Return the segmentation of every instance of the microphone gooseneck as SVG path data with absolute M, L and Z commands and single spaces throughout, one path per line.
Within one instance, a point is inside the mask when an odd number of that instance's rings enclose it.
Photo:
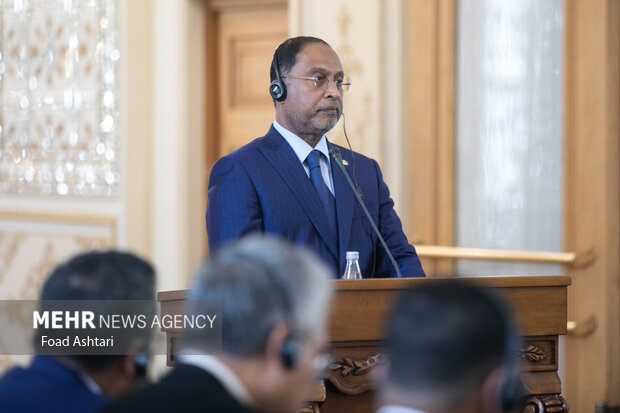
M 356 173 L 356 167 L 355 156 L 346 131 L 346 120 L 344 112 L 342 112 L 343 128 L 344 135 L 349 149 L 351 152 L 352 161 L 353 175 L 353 180 L 355 184 L 356 189 L 360 195 L 362 200 L 364 200 L 364 195 L 362 190 L 358 183 Z
M 339 167 L 345 176 L 348 182 L 374 231 L 378 237 L 390 260 L 396 272 L 398 278 L 402 278 L 399 268 L 392 254 L 385 241 L 373 220 L 363 201 L 361 196 L 343 165 L 342 157 L 339 148 L 333 147 L 328 151 L 331 157 Z

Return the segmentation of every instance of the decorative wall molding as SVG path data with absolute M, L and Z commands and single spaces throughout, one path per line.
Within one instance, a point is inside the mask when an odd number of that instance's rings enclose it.
M 101 248 L 111 248 L 117 244 L 117 221 L 115 217 L 99 215 L 81 215 L 25 212 L 8 210 L 0 212 L 0 299 L 36 299 L 42 282 L 49 272 L 61 261 L 79 252 Z
M 346 75 L 350 76 L 352 81 L 351 89 L 345 94 L 343 111 L 346 115 L 347 133 L 354 150 L 371 156 L 377 160 L 380 164 L 384 164 L 384 147 L 385 137 L 383 103 L 385 98 L 384 85 L 385 39 L 384 2 L 363 2 L 362 8 L 356 3 L 345 0 L 299 0 L 290 2 L 291 6 L 290 32 L 296 35 L 308 35 L 322 38 L 330 44 L 339 56 Z M 326 134 L 331 141 L 346 146 L 342 119 L 337 126 Z

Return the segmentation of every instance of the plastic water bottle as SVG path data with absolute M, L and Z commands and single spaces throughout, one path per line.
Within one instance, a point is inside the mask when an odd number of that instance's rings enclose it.
M 349 280 L 358 279 L 362 279 L 359 263 L 359 251 L 346 251 L 346 259 L 347 261 L 344 275 L 340 278 Z

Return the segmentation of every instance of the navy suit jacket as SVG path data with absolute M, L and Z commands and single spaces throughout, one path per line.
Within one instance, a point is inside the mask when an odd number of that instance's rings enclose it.
M 335 278 L 343 273 L 346 265 L 345 251 L 359 251 L 360 266 L 363 277 L 395 277 L 396 273 L 340 168 L 332 160 L 331 165 L 337 212 L 338 228 L 331 227 L 316 191 L 294 151 L 286 141 L 272 126 L 266 135 L 219 159 L 213 167 L 210 175 L 206 213 L 206 222 L 210 252 L 214 251 L 227 242 L 253 232 L 263 232 L 276 234 L 294 243 L 303 245 L 315 251 L 330 267 Z M 401 222 L 393 208 L 393 203 L 377 162 L 355 152 L 355 165 L 357 180 L 363 192 L 365 204 L 396 260 L 403 276 L 425 276 L 418 257 L 403 232 Z M 353 165 L 352 151 L 328 142 L 328 148 L 338 147 L 344 160 L 348 162 L 347 170 L 352 177 Z M 337 239 L 333 231 L 337 231 Z
M 28 368 L 16 367 L 8 371 L 0 380 L 0 413 L 85 413 L 96 412 L 110 401 L 106 396 L 93 393 L 85 384 L 79 374 L 60 363 L 51 357 L 37 354 Z

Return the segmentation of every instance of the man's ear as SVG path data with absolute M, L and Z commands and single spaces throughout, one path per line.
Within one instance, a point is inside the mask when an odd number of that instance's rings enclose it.
M 135 355 L 123 355 L 119 361 L 119 367 L 121 370 L 122 374 L 126 377 L 134 378 L 136 375 L 136 359 Z
M 285 370 L 282 354 L 283 345 L 287 338 L 292 333 L 285 323 L 278 323 L 270 332 L 267 338 L 265 353 L 265 360 L 269 366 L 278 366 Z

